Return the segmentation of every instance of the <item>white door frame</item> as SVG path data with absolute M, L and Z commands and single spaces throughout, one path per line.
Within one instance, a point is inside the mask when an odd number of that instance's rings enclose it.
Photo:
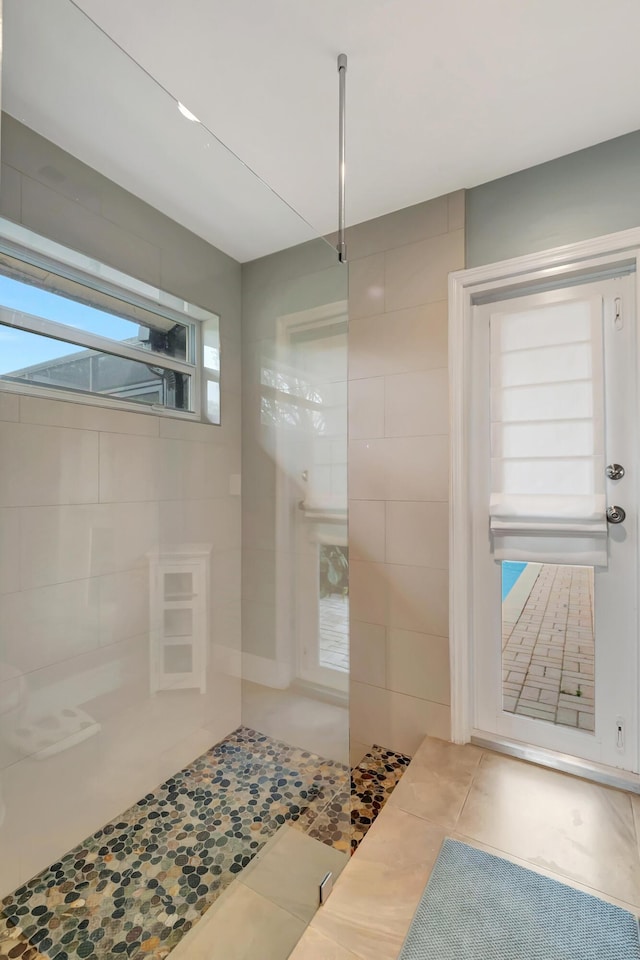
M 304 497 L 304 490 L 299 475 L 293 475 L 286 467 L 290 442 L 288 434 L 281 427 L 275 429 L 276 491 L 276 515 L 275 519 L 276 551 L 275 591 L 276 601 L 276 675 L 273 681 L 259 681 L 275 687 L 286 688 L 296 679 L 301 679 L 300 648 L 298 625 L 299 573 L 296 553 L 298 546 L 295 540 L 295 527 L 302 516 L 301 507 Z M 304 329 L 313 330 L 348 320 L 348 304 L 345 299 L 277 317 L 276 346 L 278 356 L 286 354 L 294 332 Z M 337 687 L 340 693 L 346 693 L 349 675 L 336 676 L 332 687 Z M 314 623 L 319 622 L 316 615 Z
M 450 579 L 449 600 L 451 691 L 451 739 L 456 743 L 468 743 L 472 734 L 472 636 L 471 613 L 472 590 L 471 551 L 471 492 L 469 427 L 471 398 L 471 376 L 470 335 L 475 303 L 534 291 L 535 286 L 544 281 L 549 287 L 556 280 L 563 287 L 580 278 L 612 275 L 622 266 L 635 265 L 636 303 L 640 304 L 640 229 L 633 229 L 453 273 L 449 277 L 450 463 Z M 640 410 L 635 410 L 640 425 Z M 635 370 L 640 373 L 637 357 Z

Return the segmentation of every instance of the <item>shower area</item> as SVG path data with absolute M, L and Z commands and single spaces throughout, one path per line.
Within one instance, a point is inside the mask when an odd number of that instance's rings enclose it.
M 344 867 L 353 845 L 348 698 L 347 379 L 348 268 L 329 244 L 69 0 L 4 0 L 0 209 L 0 958 L 191 957 L 285 959 Z M 353 781 L 370 779 L 380 758 L 367 755 Z

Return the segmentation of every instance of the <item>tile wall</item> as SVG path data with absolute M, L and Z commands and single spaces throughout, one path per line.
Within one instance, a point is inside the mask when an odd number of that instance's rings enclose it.
M 335 251 L 321 239 L 243 265 L 242 371 L 243 375 L 243 652 L 249 656 L 284 663 L 279 672 L 284 687 L 293 678 L 295 653 L 290 647 L 279 652 L 276 630 L 278 593 L 275 575 L 283 568 L 283 555 L 294 550 L 294 539 L 283 539 L 282 508 L 287 512 L 305 493 L 301 471 L 312 466 L 307 455 L 319 457 L 318 471 L 326 467 L 325 487 L 330 494 L 333 474 L 334 495 L 346 498 L 346 341 L 342 352 L 334 349 L 327 357 L 328 366 L 335 367 L 335 377 L 330 370 L 324 379 L 334 381 L 336 392 L 341 387 L 340 403 L 331 404 L 334 424 L 330 423 L 325 442 L 305 427 L 304 416 L 298 425 L 288 419 L 288 411 L 281 408 L 285 387 L 275 409 L 270 406 L 275 392 L 268 387 L 268 378 L 275 373 L 312 382 L 300 363 L 300 356 L 288 342 L 282 323 L 293 318 L 314 323 L 315 312 L 337 302 L 346 306 L 348 272 L 337 263 Z M 294 393 L 291 398 L 292 417 L 306 413 L 306 401 Z M 276 676 L 263 664 L 253 661 L 259 681 L 261 665 L 266 679 Z M 279 495 L 288 500 L 280 502 L 280 511 L 276 502 Z
M 313 645 L 319 641 L 319 542 L 346 544 L 347 313 L 348 273 L 329 244 L 320 239 L 242 265 L 242 366 L 243 390 L 242 453 L 243 496 L 242 671 L 244 680 L 243 720 L 285 741 L 346 763 L 348 752 L 348 714 L 346 708 L 346 674 L 329 671 L 317 681 L 323 685 L 339 681 L 345 696 L 338 704 L 323 703 L 299 684 L 315 679 L 305 672 L 304 659 L 313 659 Z M 321 508 L 342 510 L 342 522 L 324 523 L 308 519 L 298 504 L 311 501 Z
M 450 733 L 448 625 L 448 442 L 447 273 L 464 267 L 464 191 L 460 191 L 357 226 L 349 230 L 349 523 L 351 619 L 351 736 L 355 754 L 374 742 L 412 755 L 426 734 L 447 739 Z
M 241 534 L 240 496 L 240 265 L 9 117 L 3 117 L 0 214 L 221 315 L 222 372 L 222 426 L 217 426 L 0 392 L 0 876 L 0 896 L 17 886 L 235 728 L 240 722 L 239 678 L 227 675 L 224 665 L 238 661 L 240 646 Z M 205 696 L 195 689 L 149 693 L 149 551 L 194 542 L 210 544 L 209 662 Z M 81 712 L 87 739 L 43 755 L 15 732 L 26 724 L 56 742 L 66 711 Z

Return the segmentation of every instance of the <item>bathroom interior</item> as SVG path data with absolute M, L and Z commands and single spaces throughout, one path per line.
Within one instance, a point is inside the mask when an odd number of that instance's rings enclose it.
M 454 190 L 349 227 L 346 262 L 336 253 L 336 234 L 316 229 L 168 89 L 89 16 L 95 2 L 3 0 L 0 157 L 0 699 L 0 960 L 104 957 L 285 960 L 310 933 L 309 960 L 397 956 L 402 940 L 362 941 L 342 953 L 336 929 L 311 924 L 428 735 L 435 742 L 452 740 L 450 656 L 448 277 L 451 272 L 637 224 L 615 201 L 562 234 L 543 221 L 504 237 L 514 195 L 536 204 L 536 184 Z M 638 133 L 599 146 L 601 161 L 576 160 L 581 171 L 615 165 L 631 178 L 629 159 L 640 155 Z M 467 746 L 461 772 L 436 774 L 458 819 L 458 788 L 470 789 L 480 748 Z M 553 722 L 576 727 L 594 723 L 581 687 L 579 705 L 555 702 Z M 504 710 L 526 713 L 522 678 L 517 694 L 506 676 Z M 338 108 L 334 51 L 326 58 L 328 108 Z M 519 590 L 503 585 L 503 617 Z M 509 624 L 509 636 L 531 594 L 531 584 Z M 576 166 L 552 171 L 566 187 Z M 632 897 L 614 888 L 613 899 L 626 904 Z
M 183 944 L 191 928 L 214 904 L 223 928 L 239 936 L 246 919 L 286 957 L 315 910 L 323 877 L 337 878 L 350 852 L 346 361 L 348 266 L 337 262 L 334 249 L 216 139 L 70 1 L 5 4 L 2 141 L 3 308 L 0 413 L 2 440 L 0 618 L 0 883 L 5 927 L 20 917 L 30 956 L 163 956 Z M 97 152 L 106 122 L 119 156 L 163 154 L 152 189 L 171 197 L 161 212 L 117 184 L 119 176 Z M 198 237 L 169 215 L 182 204 L 180 183 L 203 229 Z M 288 911 L 268 900 L 276 869 L 288 875 Z M 291 235 L 297 238 L 293 251 L 261 257 Z M 229 255 L 239 216 L 245 240 Z M 222 934 L 215 935 L 219 956 L 227 956 Z M 56 904 L 47 888 L 56 877 Z

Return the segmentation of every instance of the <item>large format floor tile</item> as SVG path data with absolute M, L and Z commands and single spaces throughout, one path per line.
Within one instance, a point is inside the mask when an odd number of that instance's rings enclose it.
M 314 927 L 308 927 L 303 938 L 291 955 L 290 960 L 358 960 L 357 955 L 320 933 Z
M 396 960 L 444 838 L 450 836 L 606 900 L 632 912 L 640 912 L 640 858 L 638 842 L 640 822 L 640 797 L 469 746 L 462 747 L 426 738 L 391 797 L 344 870 L 328 903 L 316 914 L 293 955 L 294 960 Z
M 480 749 L 471 745 L 459 746 L 429 738 L 424 741 L 411 762 L 410 775 L 402 778 L 389 801 L 391 805 L 432 821 L 444 827 L 453 828 L 457 822 L 468 794 L 482 754 Z
M 172 960 L 263 960 L 282 960 L 288 956 L 305 929 L 305 923 L 243 884 L 233 884 L 187 938 L 171 954 Z
M 397 955 L 445 835 L 445 831 L 439 826 L 388 806 L 381 817 L 368 833 L 359 850 L 343 873 L 326 905 L 316 915 L 312 923 L 316 931 L 332 939 L 364 960 L 391 960 Z
M 329 871 L 337 878 L 347 862 L 347 855 L 288 826 L 284 826 L 253 860 L 240 877 L 242 883 L 305 922 L 309 922 L 318 908 L 319 892 L 319 882 Z
M 640 866 L 631 803 L 627 794 L 520 761 L 486 753 L 483 758 L 457 825 L 459 833 L 520 857 L 528 862 L 612 895 L 629 903 L 640 904 Z

